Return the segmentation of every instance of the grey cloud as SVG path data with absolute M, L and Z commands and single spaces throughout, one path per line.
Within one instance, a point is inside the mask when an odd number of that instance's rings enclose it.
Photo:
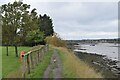
M 60 34 L 63 38 L 68 39 L 76 39 L 90 38 L 103 38 L 108 36 L 108 38 L 117 37 L 117 36 L 112 33 L 117 32 L 117 28 L 118 28 L 117 24 L 118 14 L 118 8 L 117 3 L 107 2 L 74 2 L 40 2 L 36 3 L 30 2 L 27 4 L 31 4 L 31 7 L 34 8 L 34 7 L 36 8 L 38 13 L 41 14 L 48 14 L 53 20 L 54 24 L 54 28 L 56 32 Z M 93 32 L 102 32 L 106 33 L 105 35 L 101 35 L 95 34 L 97 35 L 92 35 Z M 90 33 L 92 34 L 88 36 L 85 34 L 80 34 L 81 33 L 87 33 L 85 32 Z M 78 34 L 74 35 L 73 36 L 72 33 L 78 33 Z M 107 33 L 111 33 L 111 35 L 108 35 Z M 67 33 L 71 33 L 71 34 L 70 34 Z M 68 35 L 67 35 L 65 34 L 69 34 Z

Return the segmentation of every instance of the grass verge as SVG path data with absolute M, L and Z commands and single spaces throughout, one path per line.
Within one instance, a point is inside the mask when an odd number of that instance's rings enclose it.
M 68 49 L 60 47 L 56 49 L 60 50 L 59 51 L 59 53 L 62 65 L 62 76 L 65 78 L 102 78 L 101 74 L 96 72 L 94 72 L 96 71 L 92 68 L 86 63 L 82 61 L 77 57 L 75 56 L 73 52 L 68 51 Z
M 0 45 L 0 80 L 2 79 L 2 47 Z

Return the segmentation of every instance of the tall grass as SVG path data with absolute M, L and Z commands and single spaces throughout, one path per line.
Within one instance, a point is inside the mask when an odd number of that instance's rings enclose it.
M 60 47 L 56 49 L 60 50 L 59 51 L 59 53 L 62 65 L 62 73 L 63 77 L 68 78 L 102 78 L 101 74 L 96 72 L 95 71 L 94 69 L 90 67 L 87 63 L 84 62 L 79 59 L 77 59 L 79 58 L 75 56 L 73 52 L 70 52 L 65 48 Z
M 0 80 L 2 77 L 2 47 L 0 45 Z
M 45 39 L 47 43 L 58 47 L 65 47 L 66 46 L 66 42 L 60 38 L 58 34 L 56 33 L 52 36 L 46 37 L 46 39 Z

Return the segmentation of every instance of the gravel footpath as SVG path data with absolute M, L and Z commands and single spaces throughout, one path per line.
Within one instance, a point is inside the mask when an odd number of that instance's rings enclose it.
M 46 69 L 44 73 L 44 75 L 43 78 L 53 78 L 58 80 L 58 78 L 62 78 L 62 76 L 61 76 L 61 62 L 60 62 L 60 58 L 59 58 L 58 51 L 56 49 L 54 49 L 52 57 L 51 57 L 50 63 Z M 53 58 L 55 57 L 56 60 L 56 63 L 53 62 Z M 49 76 L 52 75 L 52 77 Z M 59 79 L 59 80 L 61 80 Z

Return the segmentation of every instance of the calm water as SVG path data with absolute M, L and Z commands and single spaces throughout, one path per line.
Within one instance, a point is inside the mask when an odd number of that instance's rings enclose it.
M 84 52 L 92 53 L 95 54 L 93 53 L 104 55 L 106 55 L 107 58 L 114 60 L 118 60 L 118 49 L 120 49 L 120 46 L 119 48 L 118 44 L 106 43 L 100 43 L 98 44 L 94 45 L 96 46 L 90 46 L 90 44 L 81 44 L 77 46 L 77 48 L 73 51 Z M 81 49 L 82 49 L 82 50 L 81 51 Z M 85 51 L 85 49 L 86 49 L 86 50 Z

